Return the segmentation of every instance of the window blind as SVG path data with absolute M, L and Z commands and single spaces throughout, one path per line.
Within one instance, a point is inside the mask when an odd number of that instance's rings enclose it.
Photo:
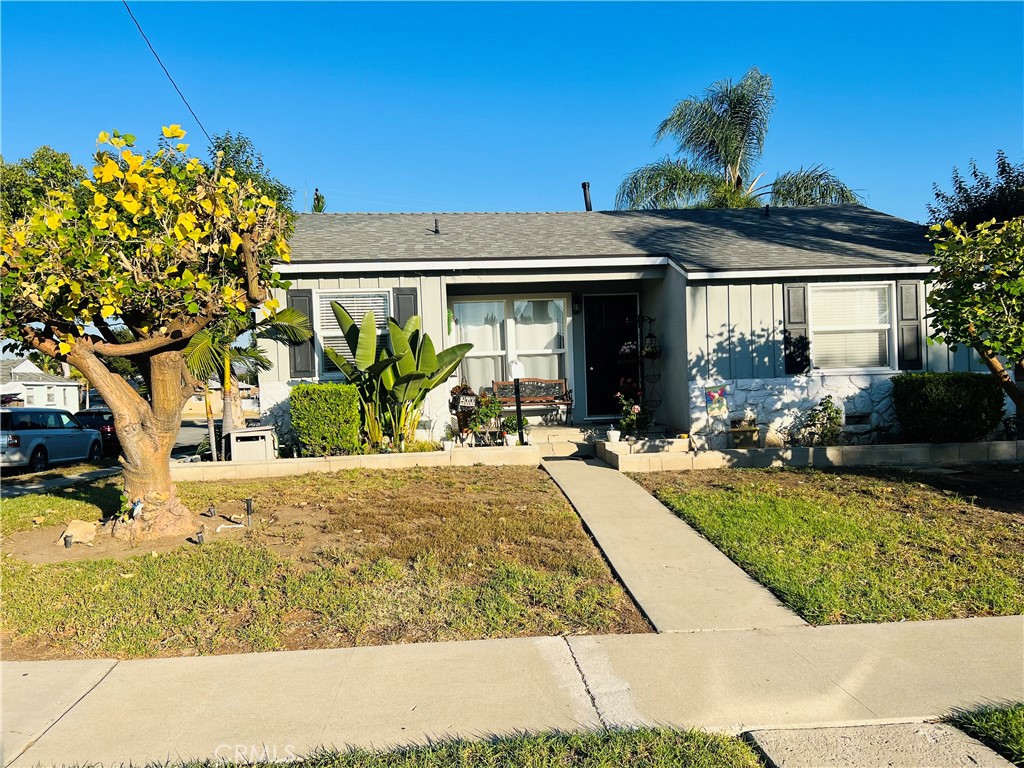
M 338 302 L 349 314 L 360 326 L 367 311 L 373 311 L 377 330 L 377 356 L 386 347 L 388 331 L 387 321 L 390 313 L 389 298 L 388 293 L 342 294 L 333 294 L 321 293 L 317 297 L 318 330 L 322 345 L 332 349 L 350 362 L 354 362 L 354 354 L 350 349 L 331 306 L 331 302 Z M 323 373 L 329 373 L 339 370 L 325 354 L 323 361 Z
M 867 285 L 858 286 L 814 287 L 812 291 L 811 316 L 812 354 L 814 367 L 820 369 L 863 368 L 889 367 L 890 363 L 890 311 L 889 290 L 887 286 Z

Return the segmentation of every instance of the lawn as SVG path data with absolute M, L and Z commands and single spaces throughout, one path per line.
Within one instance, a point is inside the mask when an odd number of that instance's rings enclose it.
M 633 475 L 641 484 L 810 623 L 823 624 L 939 619 L 1024 613 L 1024 476 L 1019 467 L 969 468 L 957 474 L 827 472 L 808 470 L 725 470 Z
M 955 712 L 949 721 L 967 733 L 983 742 L 1021 768 L 1024 768 L 1024 703 L 1010 703 L 985 706 L 970 710 L 962 710 Z
M 734 737 L 694 730 L 682 731 L 663 729 L 632 729 L 570 734 L 546 734 L 508 737 L 487 741 L 447 740 L 429 745 L 386 752 L 353 751 L 347 752 L 325 751 L 290 764 L 302 768 L 759 768 L 762 764 L 748 745 Z M 235 763 L 219 761 L 186 764 L 183 768 L 207 768 L 251 765 L 243 760 Z M 249 761 L 255 761 L 264 756 L 258 753 L 245 755 Z
M 116 480 L 105 480 L 44 494 L 3 501 L 4 597 L 0 618 L 6 658 L 147 657 L 560 634 L 649 631 L 648 625 L 613 576 L 564 497 L 541 469 L 522 467 L 469 467 L 380 471 L 362 470 L 255 481 L 179 484 L 180 495 L 196 511 L 215 505 L 217 517 L 204 519 L 206 545 L 162 540 L 124 553 L 105 535 L 93 549 L 78 545 L 67 552 L 55 544 L 62 529 L 57 523 L 76 517 L 88 520 L 117 505 Z M 244 511 L 244 498 L 254 498 L 253 528 L 212 532 Z M 67 561 L 31 563 L 18 558 L 26 551 L 39 560 L 72 558 Z M 32 527 L 32 518 L 44 515 L 42 527 Z

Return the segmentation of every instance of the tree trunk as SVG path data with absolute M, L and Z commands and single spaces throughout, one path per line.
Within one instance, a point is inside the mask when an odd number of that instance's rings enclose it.
M 203 390 L 209 440 L 211 452 L 211 457 L 213 462 L 218 462 L 218 451 L 214 417 L 210 400 L 209 389 L 208 384 L 204 384 Z
M 126 507 L 120 510 L 121 516 L 112 526 L 112 534 L 118 538 L 141 541 L 166 536 L 187 536 L 197 530 L 197 520 L 178 497 L 170 473 L 170 458 L 181 422 L 181 411 L 191 394 L 191 387 L 186 383 L 184 359 L 180 350 L 158 352 L 150 358 L 150 402 L 146 402 L 122 377 L 111 372 L 93 352 L 73 353 L 68 357 L 86 376 L 111 408 L 123 454 L 120 460 L 123 466 Z
M 230 378 L 230 388 L 225 388 L 224 392 L 225 393 L 223 407 L 226 414 L 230 413 L 230 416 L 224 416 L 231 419 L 232 430 L 244 428 L 245 424 L 245 419 L 242 404 L 242 398 L 237 377 Z
M 1016 406 L 1018 417 L 1024 410 L 1024 390 L 1020 386 L 1020 382 L 1015 382 L 997 356 L 980 344 L 976 344 L 974 348 L 979 354 L 982 360 L 993 374 L 1006 394 Z M 1015 371 L 1019 376 L 1023 368 L 1019 361 L 1015 366 Z

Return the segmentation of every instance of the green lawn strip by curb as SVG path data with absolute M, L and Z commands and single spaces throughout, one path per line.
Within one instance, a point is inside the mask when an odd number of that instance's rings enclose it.
M 948 721 L 973 737 L 981 741 L 1019 767 L 1024 768 L 1024 703 L 998 703 L 967 710 L 955 710 Z
M 694 730 L 683 731 L 666 729 L 629 729 L 578 733 L 549 733 L 509 736 L 487 741 L 445 740 L 427 746 L 404 748 L 386 752 L 352 751 L 320 751 L 290 764 L 302 768 L 760 768 L 761 764 L 752 749 L 737 738 Z M 225 761 L 187 763 L 185 768 L 204 768 L 241 766 L 260 761 L 291 758 L 287 748 L 239 745 L 237 754 L 229 750 L 218 755 Z

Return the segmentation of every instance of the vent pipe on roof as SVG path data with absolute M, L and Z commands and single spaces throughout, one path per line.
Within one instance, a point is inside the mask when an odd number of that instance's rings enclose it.
M 584 181 L 581 186 L 582 186 L 584 196 L 585 210 L 589 212 L 593 210 L 592 205 L 590 194 L 590 184 L 588 181 Z
M 766 217 L 770 216 L 770 209 L 768 204 L 766 204 L 764 209 L 765 215 Z
M 436 217 L 434 223 L 434 232 L 435 236 L 440 234 L 439 221 Z

